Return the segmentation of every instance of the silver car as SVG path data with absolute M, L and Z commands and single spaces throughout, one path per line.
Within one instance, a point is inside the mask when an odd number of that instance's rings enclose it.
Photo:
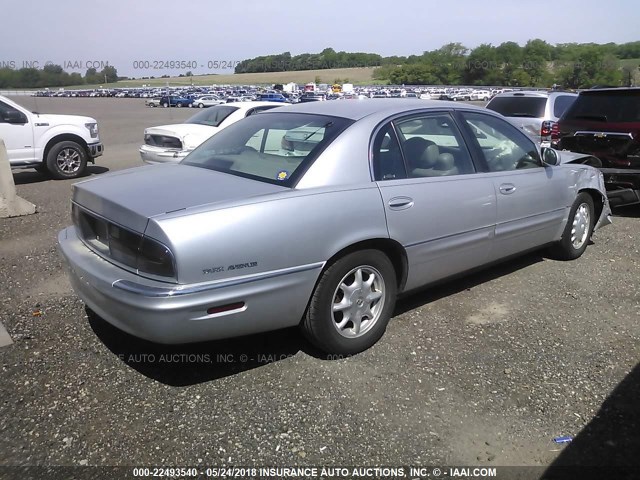
M 59 233 L 59 248 L 69 264 L 73 288 L 88 306 L 107 321 L 131 334 L 159 343 L 185 343 L 243 335 L 299 325 L 308 338 L 323 351 L 344 354 L 356 353 L 370 347 L 382 336 L 393 313 L 396 295 L 527 251 L 549 246 L 554 257 L 574 260 L 584 252 L 594 229 L 610 223 L 610 213 L 601 172 L 582 163 L 585 157 L 540 147 L 501 116 L 485 109 L 452 102 L 388 99 L 359 102 L 313 102 L 265 112 L 240 120 L 209 139 L 178 164 L 152 165 L 116 172 L 73 185 L 73 225 Z
M 551 133 L 554 125 L 577 97 L 576 93 L 560 91 L 511 91 L 498 94 L 490 100 L 486 107 L 507 117 L 511 122 L 533 138 L 543 146 L 551 146 Z

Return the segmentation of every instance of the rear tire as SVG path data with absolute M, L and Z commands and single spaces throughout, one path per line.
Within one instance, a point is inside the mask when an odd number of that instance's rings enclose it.
M 383 336 L 394 309 L 397 291 L 397 281 L 393 265 L 387 256 L 379 250 L 368 249 L 351 253 L 337 260 L 323 272 L 312 296 L 301 324 L 302 332 L 313 345 L 327 353 L 345 355 L 356 354 L 374 345 Z
M 580 257 L 586 249 L 592 234 L 595 222 L 594 213 L 594 203 L 592 197 L 587 193 L 583 192 L 578 194 L 569 214 L 568 220 L 560 241 L 554 245 L 549 250 L 551 256 L 560 260 L 572 260 Z

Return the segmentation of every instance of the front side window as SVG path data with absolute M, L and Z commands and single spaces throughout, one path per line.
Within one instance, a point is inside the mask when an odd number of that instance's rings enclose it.
M 5 103 L 0 101 L 0 123 L 7 123 L 8 121 L 8 115 L 11 113 L 16 114 L 20 114 L 19 110 L 18 110 L 11 106 Z
M 274 112 L 250 116 L 224 129 L 206 141 L 183 160 L 183 164 L 204 168 L 289 187 L 293 186 L 321 151 L 346 128 L 353 122 L 347 119 L 320 115 Z
M 535 145 L 528 137 L 504 120 L 490 115 L 468 112 L 462 112 L 462 116 L 465 120 L 481 149 L 488 168 L 489 172 L 504 171 L 510 171 L 522 169 L 542 167 L 538 151 Z
M 444 113 L 419 116 L 395 121 L 408 172 L 409 178 L 424 177 L 445 176 L 472 173 L 476 172 L 465 144 L 459 131 L 450 115 Z

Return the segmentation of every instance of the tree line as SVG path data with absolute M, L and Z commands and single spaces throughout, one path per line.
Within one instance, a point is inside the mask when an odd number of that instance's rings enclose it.
M 621 66 L 620 60 L 640 59 L 640 41 L 621 44 L 569 43 L 553 45 L 541 39 L 532 39 L 522 46 L 515 42 L 504 42 L 499 45 L 483 44 L 471 50 L 460 43 L 450 43 L 431 51 L 426 51 L 419 55 L 385 57 L 371 53 L 336 51 L 332 48 L 325 48 L 322 52 L 315 54 L 306 53 L 293 56 L 288 52 L 244 60 L 236 66 L 235 73 L 279 72 L 338 68 L 375 67 L 374 79 L 395 84 L 426 85 L 464 85 L 547 86 L 558 84 L 568 88 L 582 88 L 594 85 L 622 85 L 630 83 L 638 71 L 638 62 L 626 62 Z
M 107 66 L 99 72 L 94 68 L 89 68 L 86 72 L 84 76 L 77 72 L 69 73 L 63 70 L 62 66 L 53 64 L 45 65 L 42 69 L 34 68 L 27 68 L 15 69 L 7 67 L 0 68 L 0 88 L 31 88 L 60 87 L 80 85 L 92 85 L 117 82 L 119 78 L 115 67 L 111 66 Z
M 239 62 L 235 69 L 235 73 L 279 72 L 324 69 L 362 67 L 378 66 L 382 64 L 383 57 L 377 54 L 357 52 L 351 53 L 342 51 L 338 52 L 331 48 L 327 48 L 318 54 L 312 54 L 306 53 L 294 56 L 289 52 L 275 55 L 261 56 Z
M 548 87 L 554 84 L 567 88 L 586 88 L 596 85 L 621 86 L 632 83 L 640 61 L 620 62 L 624 59 L 640 59 L 640 42 L 624 44 L 559 44 L 554 46 L 540 39 L 534 39 L 521 46 L 514 42 L 505 42 L 497 46 L 483 44 L 471 50 L 459 43 L 450 43 L 436 50 L 425 52 L 421 55 L 407 57 L 403 63 L 387 64 L 375 70 L 374 78 L 388 81 L 393 84 L 433 84 L 456 85 L 498 85 L 520 87 Z

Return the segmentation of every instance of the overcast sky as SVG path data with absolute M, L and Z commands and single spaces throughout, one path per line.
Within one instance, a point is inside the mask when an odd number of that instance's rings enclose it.
M 451 42 L 460 42 L 471 49 L 482 43 L 500 44 L 505 41 L 514 41 L 523 45 L 528 39 L 540 38 L 553 44 L 573 42 L 619 43 L 640 40 L 640 10 L 636 0 L 595 0 L 542 2 L 513 0 L 491 0 L 480 2 L 469 0 L 402 0 L 381 2 L 373 0 L 318 0 L 314 1 L 242 0 L 221 1 L 207 0 L 108 0 L 66 0 L 59 2 L 48 0 L 2 0 L 0 36 L 0 65 L 12 65 L 20 69 L 27 61 L 41 68 L 47 61 L 66 66 L 67 71 L 85 73 L 89 60 L 97 67 L 107 63 L 116 67 L 120 75 L 135 76 L 183 73 L 187 70 L 144 70 L 145 62 L 160 68 L 166 60 L 195 62 L 198 68 L 189 68 L 195 73 L 212 72 L 215 61 L 235 62 L 252 57 L 289 51 L 292 55 L 318 52 L 327 47 L 340 50 L 378 53 L 384 56 L 419 54 Z

